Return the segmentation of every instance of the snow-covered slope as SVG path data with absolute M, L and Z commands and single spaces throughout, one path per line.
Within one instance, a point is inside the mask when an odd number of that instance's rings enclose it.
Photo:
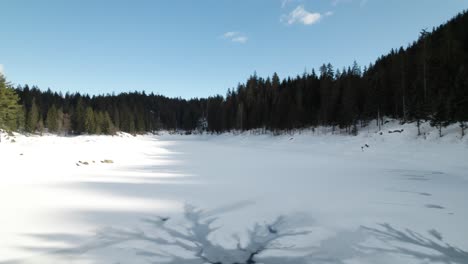
M 279 254 L 306 255 L 290 263 L 420 263 L 424 261 L 436 262 L 434 256 L 443 256 L 454 263 L 464 263 L 468 246 L 468 205 L 468 139 L 460 137 L 460 128 L 454 125 L 443 130 L 444 136 L 440 138 L 436 129 L 423 124 L 423 136 L 417 137 L 415 124 L 402 125 L 392 120 L 379 132 L 373 124 L 360 130 L 357 137 L 333 133 L 327 127 L 276 136 L 251 132 L 216 135 L 171 135 L 167 133 L 134 137 L 126 134 L 115 136 L 87 136 L 71 137 L 14 135 L 14 144 L 4 133 L 0 145 L 0 263 L 14 260 L 27 263 L 147 263 L 161 260 L 161 256 L 147 253 L 173 252 L 186 257 L 197 255 L 159 243 L 142 241 L 141 231 L 156 237 L 167 228 L 189 227 L 195 223 L 183 218 L 183 208 L 187 203 L 209 211 L 196 216 L 206 220 L 215 215 L 219 218 L 212 226 L 221 227 L 207 236 L 218 246 L 211 249 L 217 255 L 235 254 L 237 242 L 231 235 L 238 234 L 241 246 L 253 241 L 245 232 L 257 222 L 268 237 L 283 232 L 279 227 L 269 225 L 280 215 L 289 216 L 289 230 L 306 228 L 310 234 L 281 239 L 280 245 L 293 245 L 304 250 L 286 248 L 287 253 L 274 251 L 262 255 L 266 263 L 285 263 L 285 258 L 273 258 Z M 404 236 L 391 236 L 406 228 L 425 235 L 428 243 L 416 246 L 416 241 Z M 363 248 L 370 245 L 375 247 L 391 240 L 408 250 Z M 451 251 L 439 239 L 458 247 L 460 251 Z M 160 216 L 169 220 L 158 223 L 142 220 L 149 218 L 158 220 Z M 203 263 L 195 257 L 194 263 Z M 201 229 L 188 229 L 196 233 Z M 378 226 L 383 222 L 390 226 Z

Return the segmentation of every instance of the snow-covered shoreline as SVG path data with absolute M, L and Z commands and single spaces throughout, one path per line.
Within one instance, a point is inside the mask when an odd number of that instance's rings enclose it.
M 184 205 L 189 203 L 206 210 L 240 202 L 247 206 L 221 216 L 217 224 L 223 228 L 212 238 L 221 243 L 233 243 L 230 234 L 237 233 L 241 235 L 256 222 L 270 221 L 281 215 L 303 213 L 314 219 L 313 235 L 300 241 L 302 245 L 316 245 L 337 234 L 354 231 L 361 226 L 375 227 L 380 222 L 422 233 L 434 229 L 441 233 L 446 241 L 468 251 L 467 228 L 468 211 L 466 205 L 468 198 L 468 142 L 466 138 L 460 140 L 459 127 L 454 125 L 445 129 L 443 138 L 439 138 L 437 130 L 423 124 L 422 130 L 425 136 L 417 137 L 415 124 L 400 125 L 390 122 L 383 127 L 382 135 L 372 126 L 362 129 L 357 136 L 336 135 L 327 129 L 305 130 L 290 134 L 277 135 L 251 132 L 214 135 L 182 135 L 163 133 L 159 135 L 79 136 L 72 137 L 15 135 L 15 142 L 3 140 L 0 146 L 1 185 L 0 190 L 0 262 L 25 258 L 29 263 L 61 263 L 70 257 L 46 253 L 61 248 L 77 248 L 93 239 L 96 230 L 110 227 L 129 228 L 145 228 L 140 219 L 146 217 L 168 215 L 177 222 Z M 73 256 L 75 263 L 146 263 L 148 256 L 136 257 L 134 247 L 148 247 L 145 245 L 125 243 L 104 248 L 92 248 Z M 373 263 L 369 257 L 345 255 L 336 244 L 335 255 L 362 263 Z M 389 255 L 387 260 L 378 263 L 414 263 Z M 387 133 L 402 129 L 403 133 Z

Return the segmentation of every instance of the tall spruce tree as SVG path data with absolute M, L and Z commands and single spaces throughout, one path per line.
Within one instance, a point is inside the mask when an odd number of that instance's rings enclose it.
M 46 121 L 46 125 L 49 131 L 53 133 L 58 132 L 59 128 L 59 120 L 58 111 L 55 105 L 52 105 L 52 107 L 50 107 L 47 113 Z
M 94 134 L 96 130 L 96 122 L 94 112 L 93 110 L 89 105 L 86 109 L 84 117 L 84 131 L 89 134 Z
M 26 113 L 27 113 L 25 105 L 23 103 L 19 109 L 18 113 L 17 111 L 16 124 L 16 130 L 21 131 L 25 131 L 26 127 Z
M 15 91 L 12 89 L 6 81 L 5 77 L 0 72 L 0 129 L 8 130 L 9 131 L 16 130 L 17 126 L 17 122 L 18 114 L 22 107 L 18 104 L 19 98 Z
M 26 130 L 31 133 L 33 133 L 36 131 L 39 119 L 39 112 L 38 108 L 36 104 L 36 101 L 33 97 L 32 102 L 32 104 L 30 110 L 28 111 L 26 123 Z

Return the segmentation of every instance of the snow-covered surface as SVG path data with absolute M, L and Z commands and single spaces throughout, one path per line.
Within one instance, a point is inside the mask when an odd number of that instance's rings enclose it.
M 226 248 L 235 249 L 237 241 L 231 237 L 236 233 L 244 245 L 248 239 L 246 231 L 257 223 L 263 224 L 275 221 L 279 215 L 305 217 L 310 222 L 308 235 L 288 238 L 282 243 L 302 248 L 307 254 L 316 253 L 314 263 L 419 263 L 432 260 L 425 255 L 405 256 L 404 252 L 357 250 L 358 245 L 377 246 L 381 224 L 389 224 L 393 228 L 426 234 L 437 242 L 439 237 L 463 251 L 456 263 L 464 263 L 463 256 L 468 250 L 468 138 L 460 139 L 460 128 L 454 125 L 443 130 L 444 136 L 440 139 L 436 129 L 423 125 L 424 136 L 417 137 L 415 124 L 401 125 L 393 121 L 384 125 L 381 135 L 373 125 L 360 129 L 358 136 L 337 135 L 324 128 L 298 131 L 293 134 L 279 135 L 250 133 L 213 135 L 172 135 L 168 134 L 137 136 L 122 134 L 115 136 L 85 136 L 71 137 L 15 135 L 13 144 L 4 133 L 0 145 L 0 263 L 150 263 L 159 257 L 142 252 L 146 250 L 159 250 L 158 245 L 137 241 L 128 242 L 121 235 L 135 235 L 142 230 L 156 238 L 159 233 L 142 220 L 160 216 L 169 217 L 168 225 L 180 226 L 184 223 L 183 210 L 185 203 L 204 209 L 214 209 L 218 218 L 212 225 L 220 228 L 209 235 L 211 241 Z M 102 230 L 119 230 L 121 243 L 98 243 L 115 237 L 115 232 Z M 415 244 L 397 241 L 404 248 L 415 248 Z M 374 230 L 375 237 L 362 234 L 363 230 Z M 387 133 L 402 128 L 403 133 Z M 421 247 L 422 252 L 434 249 Z M 298 255 L 299 248 L 291 251 Z M 101 163 L 109 159 L 114 163 Z M 445 254 L 439 250 L 434 255 Z

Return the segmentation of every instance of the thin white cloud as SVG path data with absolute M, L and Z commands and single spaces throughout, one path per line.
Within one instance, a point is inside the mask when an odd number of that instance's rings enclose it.
M 223 37 L 227 39 L 230 38 L 232 38 L 240 34 L 239 32 L 234 32 L 230 31 L 232 32 L 227 32 L 223 34 Z
M 241 43 L 243 44 L 247 42 L 248 40 L 249 39 L 245 36 L 238 36 L 236 37 L 235 37 L 231 39 L 233 43 L 234 42 Z
M 350 3 L 354 2 L 355 3 L 359 1 L 353 0 L 331 0 L 331 4 L 334 6 L 336 6 L 343 3 Z M 359 4 L 361 7 L 367 4 L 368 0 L 360 0 L 359 3 Z
M 295 24 L 299 23 L 305 25 L 310 25 L 314 24 L 318 22 L 322 19 L 327 16 L 331 16 L 333 13 L 329 11 L 323 14 L 316 12 L 310 12 L 305 9 L 304 6 L 300 5 L 297 7 L 292 11 L 288 14 L 281 17 L 281 21 L 289 25 Z
M 227 32 L 222 35 L 222 38 L 230 41 L 243 44 L 247 43 L 248 39 L 248 37 L 243 34 L 243 33 L 235 31 L 229 31 L 231 32 Z

